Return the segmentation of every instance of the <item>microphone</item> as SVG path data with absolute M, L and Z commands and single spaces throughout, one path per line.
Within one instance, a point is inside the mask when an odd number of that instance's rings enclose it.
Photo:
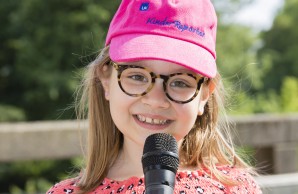
M 142 162 L 143 170 L 145 178 L 145 186 L 146 194 L 173 194 L 174 190 L 176 173 L 178 168 L 179 164 L 178 148 L 177 143 L 174 137 L 168 134 L 164 133 L 158 133 L 148 136 L 146 140 L 143 151 Z

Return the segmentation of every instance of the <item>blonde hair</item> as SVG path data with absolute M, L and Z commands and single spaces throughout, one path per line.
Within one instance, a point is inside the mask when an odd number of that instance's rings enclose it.
M 109 72 L 103 69 L 112 67 L 107 65 L 110 61 L 109 54 L 109 48 L 105 47 L 100 53 L 96 59 L 88 65 L 86 75 L 83 82 L 79 98 L 80 102 L 77 109 L 78 119 L 84 119 L 88 116 L 89 125 L 87 141 L 88 145 L 84 171 L 81 172 L 79 184 L 80 189 L 80 193 L 85 193 L 93 189 L 100 184 L 107 175 L 109 169 L 114 162 L 118 155 L 123 143 L 123 136 L 114 124 L 110 112 L 109 104 L 105 97 L 104 90 L 99 78 L 100 77 L 110 76 Z M 189 167 L 206 168 L 210 171 L 210 175 L 227 184 L 235 184 L 235 182 L 229 179 L 216 168 L 216 165 L 231 165 L 248 169 L 249 167 L 235 152 L 232 142 L 228 123 L 225 117 L 223 100 L 224 94 L 223 86 L 219 73 L 217 76 L 209 81 L 216 83 L 215 91 L 210 97 L 205 107 L 203 115 L 197 117 L 195 124 L 189 133 L 183 140 L 179 150 L 180 164 Z M 219 113 L 224 117 L 221 123 L 219 120 Z

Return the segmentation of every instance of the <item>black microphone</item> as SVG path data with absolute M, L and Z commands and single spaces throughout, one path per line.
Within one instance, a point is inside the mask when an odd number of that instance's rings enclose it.
M 143 170 L 145 178 L 145 186 L 146 194 L 173 194 L 175 185 L 175 180 L 176 174 L 179 164 L 178 148 L 177 143 L 174 137 L 168 134 L 162 133 L 156 133 L 158 134 L 153 134 L 147 137 L 144 147 L 143 151 L 142 162 Z

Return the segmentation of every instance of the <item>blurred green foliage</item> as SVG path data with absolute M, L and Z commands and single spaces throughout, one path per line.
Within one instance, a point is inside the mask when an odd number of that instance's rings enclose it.
M 77 174 L 79 171 L 79 164 L 78 162 L 79 158 L 73 158 L 75 159 L 57 160 L 35 161 L 22 161 L 7 163 L 2 163 L 0 166 L 0 193 L 15 193 L 13 194 L 22 193 L 32 193 L 44 192 L 48 189 L 58 180 L 69 178 L 68 174 Z
M 298 43 L 298 28 L 295 24 L 298 18 L 298 0 L 286 0 L 283 8 L 279 11 L 274 20 L 273 25 L 269 30 L 258 33 L 253 32 L 252 30 L 244 26 L 222 23 L 219 26 L 217 44 L 218 59 L 217 60 L 219 70 L 225 79 L 225 82 L 228 87 L 228 91 L 230 95 L 230 114 L 237 114 L 272 113 L 298 112 L 298 93 L 297 89 L 298 75 Z
M 0 122 L 3 122 L 22 121 L 26 120 L 26 116 L 25 115 L 24 110 L 18 107 L 13 106 L 9 105 L 1 105 L 0 103 L 0 111 L 1 113 Z
M 261 89 L 265 91 L 273 90 L 279 92 L 280 92 L 285 78 L 289 76 L 297 79 L 298 75 L 298 58 L 297 54 L 298 50 L 298 28 L 297 26 L 298 14 L 297 10 L 298 6 L 298 0 L 287 0 L 284 7 L 274 20 L 274 23 L 271 29 L 261 34 L 261 38 L 263 42 L 263 47 L 258 51 L 259 59 L 263 59 L 263 56 L 265 56 L 266 66 L 262 67 L 263 65 L 261 62 L 258 67 L 263 70 L 262 81 L 263 84 Z
M 105 37 L 110 20 L 120 1 L 97 0 L 70 0 L 58 1 L 18 0 L 8 1 L 0 0 L 0 22 L 2 27 L 0 33 L 0 122 L 15 121 L 60 119 L 70 119 L 75 117 L 72 107 L 73 94 L 79 82 L 80 72 L 83 67 L 94 59 L 99 50 L 104 44 Z M 269 112 L 298 112 L 298 54 L 298 28 L 296 24 L 298 17 L 298 0 L 286 0 L 284 7 L 278 14 L 271 29 L 259 34 L 244 26 L 232 24 L 227 22 L 231 12 L 234 12 L 253 0 L 213 0 L 219 16 L 219 21 L 217 43 L 217 61 L 220 72 L 224 78 L 230 98 L 230 114 L 247 114 Z M 78 159 L 57 161 L 38 161 L 7 163 L 0 163 L 0 193 L 30 193 L 45 192 L 54 183 L 78 171 L 71 166 L 78 166 Z
M 26 120 L 64 119 L 74 118 L 73 110 L 67 108 L 73 100 L 72 96 L 77 85 L 78 85 L 77 72 L 84 66 L 93 59 L 97 52 L 103 45 L 103 41 L 106 33 L 106 29 L 112 16 L 112 12 L 117 6 L 117 1 L 106 1 L 104 4 L 99 1 L 87 0 L 70 0 L 60 1 L 56 0 L 48 1 L 27 0 L 23 1 L 7 1 L 1 0 L 0 12 L 2 28 L 1 32 L 0 61 L 0 86 L 1 94 L 0 98 L 1 104 L 14 106 L 24 111 Z M 6 113 L 4 111 L 0 113 L 0 117 Z M 19 118 L 21 116 L 12 116 Z

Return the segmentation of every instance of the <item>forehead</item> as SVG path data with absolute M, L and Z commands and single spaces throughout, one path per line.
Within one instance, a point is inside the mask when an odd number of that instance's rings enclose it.
M 156 73 L 165 74 L 178 72 L 182 72 L 194 74 L 198 74 L 197 73 L 187 68 L 175 63 L 167 61 L 161 60 L 139 60 L 141 61 L 127 62 L 122 62 L 117 64 L 122 65 L 135 65 L 145 67 L 155 72 Z

